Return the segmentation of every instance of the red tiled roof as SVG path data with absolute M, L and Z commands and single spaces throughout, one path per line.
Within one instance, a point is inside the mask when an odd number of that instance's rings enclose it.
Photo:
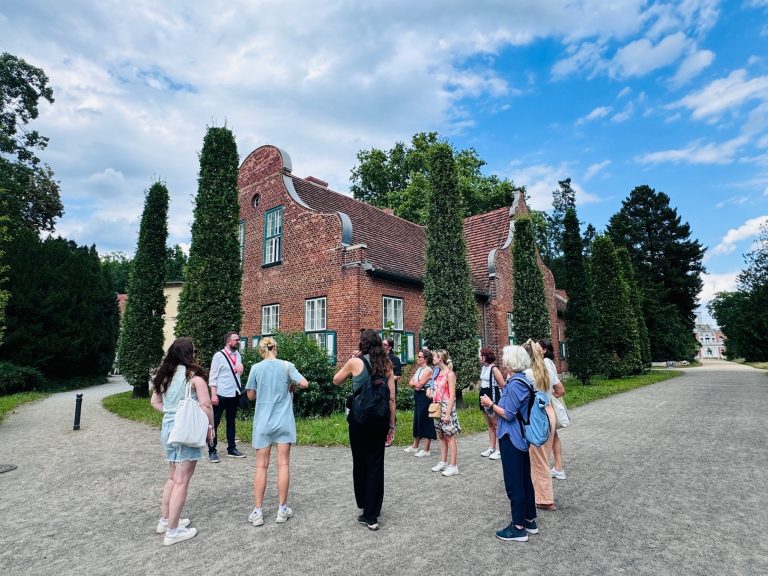
M 423 278 L 426 261 L 426 239 L 425 228 L 393 215 L 383 210 L 298 177 L 291 176 L 294 187 L 302 200 L 311 208 L 323 212 L 342 212 L 348 215 L 352 223 L 352 244 L 363 243 L 367 245 L 366 258 L 377 269 L 418 279 Z M 487 292 L 488 272 L 488 254 L 492 249 L 501 247 L 507 238 L 509 229 L 509 206 L 486 213 L 469 217 L 464 220 L 464 234 L 466 242 L 472 283 L 475 290 L 482 293 Z

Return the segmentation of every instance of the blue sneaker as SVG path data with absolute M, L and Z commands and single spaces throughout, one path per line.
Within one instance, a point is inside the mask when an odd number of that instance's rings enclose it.
M 525 531 L 529 533 L 530 534 L 538 534 L 539 532 L 535 519 L 533 520 L 525 520 L 524 525 Z
M 511 524 L 503 529 L 496 532 L 496 537 L 501 540 L 506 541 L 517 541 L 524 542 L 528 540 L 528 532 L 523 528 L 518 528 L 513 524 Z
M 216 451 L 209 453 L 209 461 L 212 463 L 216 463 L 214 464 L 220 463 L 220 459 Z

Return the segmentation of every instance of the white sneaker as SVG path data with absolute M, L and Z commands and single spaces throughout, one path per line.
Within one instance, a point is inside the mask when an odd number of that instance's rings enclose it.
M 293 511 L 290 507 L 286 507 L 284 512 L 282 512 L 278 509 L 276 520 L 275 519 L 276 523 L 285 523 L 293 515 Z
M 501 459 L 501 454 L 499 450 L 496 450 L 489 456 L 489 460 L 497 460 Z
M 447 467 L 447 463 L 442 461 L 437 463 L 438 464 L 434 466 L 430 469 L 434 472 L 438 472 L 442 471 Z
M 457 466 L 448 466 L 442 471 L 442 476 L 448 477 L 460 474 Z
M 178 528 L 175 535 L 171 536 L 166 533 L 163 544 L 166 546 L 172 545 L 192 538 L 197 535 L 197 529 L 193 527 L 192 528 L 188 528 Z
M 431 452 L 430 451 L 426 451 L 422 449 L 413 455 L 416 457 L 426 457 L 431 456 Z
M 168 524 L 161 521 L 159 521 L 156 530 L 156 534 L 164 534 L 168 528 Z M 177 528 L 185 528 L 190 525 L 190 521 L 187 517 L 183 519 L 179 519 Z
M 481 457 L 488 457 L 492 455 L 495 451 L 495 449 L 490 447 L 485 450 L 486 451 L 481 452 Z
M 260 526 L 264 524 L 263 512 L 253 510 L 247 520 L 254 526 Z
M 418 448 L 414 448 L 413 446 L 409 446 L 403 450 L 405 451 L 403 452 L 410 453 L 416 453 L 418 450 Z
M 557 479 L 560 480 L 564 480 L 567 478 L 565 472 L 562 470 L 557 470 L 553 467 L 550 472 L 552 477 Z

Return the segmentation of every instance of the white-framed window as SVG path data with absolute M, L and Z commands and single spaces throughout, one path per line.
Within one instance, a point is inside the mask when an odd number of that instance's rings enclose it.
M 513 345 L 516 344 L 515 332 L 514 329 L 513 315 L 510 311 L 507 314 L 508 341 L 508 343 Z
M 309 299 L 305 300 L 305 332 L 310 332 L 325 331 L 326 327 L 327 301 L 326 297 L 321 297 L 319 298 Z
M 247 347 L 247 343 L 248 341 L 247 337 L 242 336 L 244 337 L 240 337 L 239 342 L 239 349 L 241 353 L 245 351 Z
M 382 326 L 387 329 L 389 321 L 392 323 L 391 328 L 392 330 L 401 331 L 403 330 L 403 300 L 404 299 L 384 296 L 383 299 L 383 321 Z
M 243 219 L 239 223 L 239 236 L 240 258 L 242 264 L 244 257 L 245 233 L 246 229 L 246 223 Z
M 307 336 L 313 339 L 318 345 L 322 349 L 328 354 L 329 359 L 329 363 L 334 364 L 336 363 L 336 331 L 323 331 L 321 332 L 315 332 L 307 333 Z
M 414 361 L 416 356 L 416 341 L 415 334 L 411 332 L 396 332 L 392 331 L 388 333 L 393 339 L 393 351 L 400 359 L 402 363 L 409 363 Z M 384 339 L 384 332 L 383 330 L 378 333 Z
M 282 246 L 284 207 L 280 206 L 269 210 L 265 214 L 264 237 L 264 251 L 263 266 L 280 263 L 282 260 Z
M 269 335 L 279 330 L 279 322 L 280 308 L 279 304 L 268 305 L 262 306 L 262 335 Z

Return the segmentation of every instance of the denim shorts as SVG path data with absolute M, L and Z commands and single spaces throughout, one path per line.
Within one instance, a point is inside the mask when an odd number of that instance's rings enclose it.
M 161 434 L 161 444 L 164 450 L 166 461 L 171 462 L 196 461 L 202 458 L 203 450 L 201 447 L 193 447 L 181 445 L 169 445 L 167 441 L 173 427 L 174 422 L 172 420 L 163 423 Z

